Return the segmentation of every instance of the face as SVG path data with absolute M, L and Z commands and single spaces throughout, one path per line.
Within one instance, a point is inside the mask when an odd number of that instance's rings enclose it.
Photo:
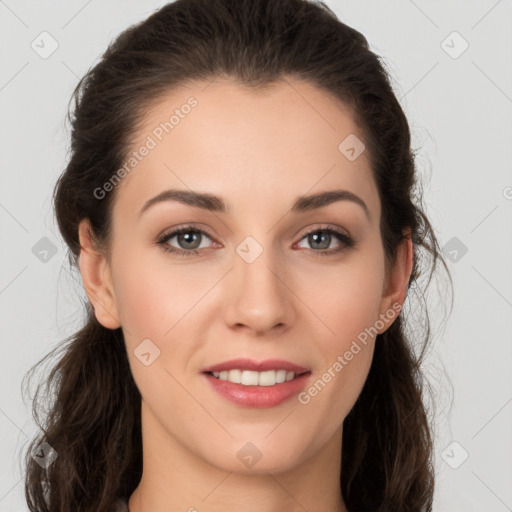
M 311 458 L 327 447 L 340 447 L 343 422 L 363 387 L 372 359 L 376 334 L 389 327 L 403 297 L 405 275 L 386 271 L 380 228 L 380 200 L 365 149 L 360 153 L 364 139 L 347 107 L 308 83 L 291 80 L 277 83 L 258 93 L 227 79 L 182 87 L 152 103 L 132 140 L 136 159 L 115 190 L 110 260 L 103 268 L 94 299 L 91 286 L 88 291 L 99 321 L 109 328 L 122 326 L 132 372 L 143 399 L 143 428 L 175 448 L 221 469 L 240 472 L 285 471 Z M 248 456 L 262 457 L 252 468 Z M 88 277 L 87 260 L 84 256 L 83 273 Z

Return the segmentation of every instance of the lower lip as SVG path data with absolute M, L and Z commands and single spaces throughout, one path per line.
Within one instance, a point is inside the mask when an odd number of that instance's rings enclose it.
M 238 405 L 255 408 L 268 408 L 276 406 L 284 402 L 300 392 L 305 386 L 311 374 L 312 373 L 308 372 L 297 377 L 292 380 L 270 386 L 247 386 L 218 379 L 209 374 L 203 374 L 215 391 L 216 391 L 228 400 Z

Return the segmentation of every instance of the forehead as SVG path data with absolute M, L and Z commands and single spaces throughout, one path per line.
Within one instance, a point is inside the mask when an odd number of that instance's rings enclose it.
M 331 188 L 346 188 L 359 195 L 364 195 L 370 203 L 376 193 L 366 149 L 355 160 L 347 158 L 345 141 L 362 146 L 364 137 L 347 106 L 324 91 L 308 83 L 287 78 L 260 89 L 251 89 L 230 80 L 196 83 L 174 89 L 161 96 L 148 107 L 131 139 L 132 143 L 125 162 L 132 161 L 118 187 L 115 209 L 126 215 L 138 210 L 147 199 L 168 188 L 190 189 L 226 197 L 228 204 L 239 202 L 247 205 L 250 200 L 259 201 L 271 198 L 290 202 L 296 196 Z

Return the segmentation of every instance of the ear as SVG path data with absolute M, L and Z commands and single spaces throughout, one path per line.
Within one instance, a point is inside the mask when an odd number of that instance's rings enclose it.
M 92 235 L 92 230 L 88 219 L 83 219 L 80 223 L 78 231 L 81 250 L 79 260 L 79 266 L 85 290 L 88 297 L 94 309 L 95 316 L 99 323 L 105 327 L 111 329 L 115 329 L 121 326 L 119 317 L 112 282 L 109 264 L 104 254 L 97 248 Z
M 387 277 L 385 281 L 380 311 L 380 319 L 386 319 L 385 323 L 385 327 L 379 330 L 379 334 L 387 330 L 394 320 L 399 314 L 403 306 L 405 300 L 407 289 L 413 266 L 414 256 L 414 248 L 410 229 L 405 234 L 405 238 L 399 243 L 394 264 L 387 269 Z

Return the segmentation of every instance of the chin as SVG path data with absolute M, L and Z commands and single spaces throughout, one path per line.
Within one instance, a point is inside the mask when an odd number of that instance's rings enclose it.
M 251 437 L 244 437 L 243 441 L 234 440 L 224 445 L 222 451 L 217 448 L 214 453 L 208 454 L 208 462 L 224 470 L 242 474 L 254 474 L 279 473 L 289 471 L 301 463 L 307 456 L 298 449 L 304 446 L 303 440 L 292 443 L 283 443 L 281 437 L 271 441 L 260 436 L 259 440 L 250 441 Z

